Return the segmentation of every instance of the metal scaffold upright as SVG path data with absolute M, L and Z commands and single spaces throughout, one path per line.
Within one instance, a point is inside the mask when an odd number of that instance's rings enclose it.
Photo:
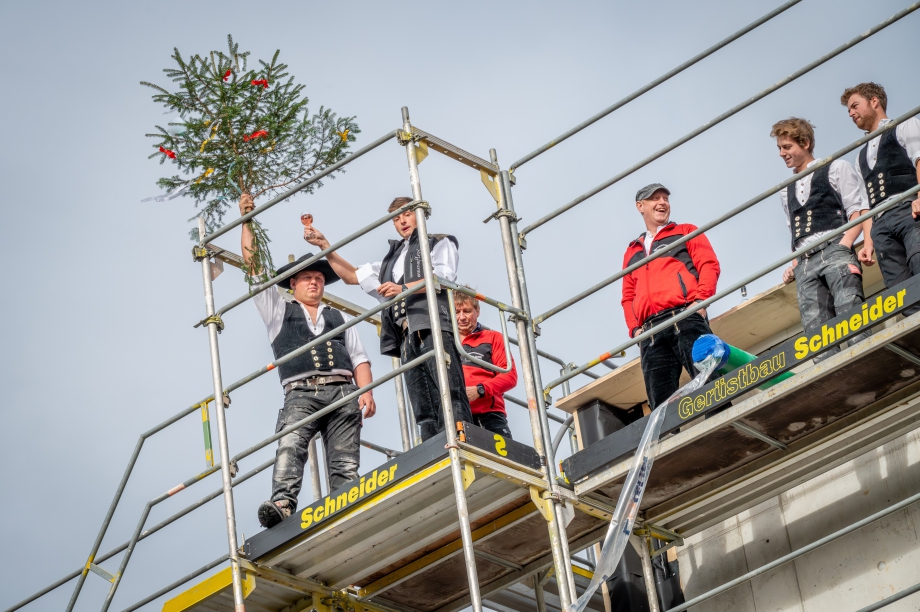
M 431 328 L 441 405 L 447 438 L 455 496 L 472 608 L 477 612 L 481 612 L 482 606 L 470 524 L 457 437 L 448 381 L 448 374 L 436 294 L 433 290 L 436 286 L 433 271 L 427 229 L 426 212 L 431 209 L 423 199 L 418 168 L 418 161 L 408 108 L 402 107 L 403 131 L 399 140 L 405 144 L 413 200 L 418 202 L 415 211 L 426 291 L 426 298 Z

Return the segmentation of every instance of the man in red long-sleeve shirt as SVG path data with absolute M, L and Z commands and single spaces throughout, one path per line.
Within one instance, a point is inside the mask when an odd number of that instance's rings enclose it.
M 627 325 L 632 337 L 678 314 L 694 303 L 707 299 L 715 293 L 721 267 L 707 238 L 699 235 L 623 277 L 622 304 Z M 695 376 L 692 358 L 692 345 L 700 335 L 712 333 L 704 308 L 640 343 L 641 364 L 650 407 L 654 409 L 678 389 L 682 367 Z M 670 191 L 659 183 L 652 183 L 636 193 L 636 206 L 646 226 L 646 231 L 630 244 L 622 260 L 624 269 L 697 229 L 695 225 L 670 222 Z
M 503 369 L 507 368 L 510 360 L 511 368 L 508 373 L 498 373 L 479 366 L 461 355 L 467 395 L 471 406 L 474 424 L 508 438 L 512 437 L 507 420 L 503 395 L 517 384 L 517 374 L 513 358 L 505 352 L 504 339 L 501 333 L 484 327 L 478 323 L 480 308 L 477 300 L 466 294 L 454 292 L 458 329 L 463 347 L 469 355 Z

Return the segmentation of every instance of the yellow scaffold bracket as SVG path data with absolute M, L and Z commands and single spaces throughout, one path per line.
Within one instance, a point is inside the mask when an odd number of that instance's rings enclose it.
M 496 203 L 500 205 L 500 192 L 498 188 L 498 176 L 491 173 L 482 168 L 480 168 L 481 181 L 492 196 Z
M 349 612 L 361 609 L 353 605 L 349 600 L 336 594 L 326 597 L 322 597 L 318 594 L 314 594 L 312 606 L 318 612 Z
M 422 163 L 427 157 L 429 153 L 428 143 L 424 140 L 419 140 L 415 146 L 414 149 L 416 160 L 417 165 Z
M 475 481 L 476 476 L 474 467 L 471 463 L 467 462 L 462 462 L 462 470 L 461 474 L 463 483 L 464 490 L 468 489 L 471 484 Z
M 205 326 L 206 327 L 211 324 L 216 324 L 218 332 L 219 333 L 223 331 L 225 327 L 223 322 L 219 314 L 215 314 L 200 321 L 193 327 L 197 328 L 201 326 Z
M 553 505 L 552 500 L 543 498 L 543 491 L 535 486 L 530 486 L 529 489 L 531 500 L 543 516 L 545 520 L 549 522 L 554 520 Z
M 633 534 L 642 537 L 653 537 L 661 541 L 667 542 L 678 541 L 682 543 L 683 539 L 679 533 L 651 523 L 644 523 L 640 526 L 633 529 Z

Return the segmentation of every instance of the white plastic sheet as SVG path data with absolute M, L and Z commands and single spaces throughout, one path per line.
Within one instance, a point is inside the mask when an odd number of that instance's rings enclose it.
M 176 198 L 183 194 L 190 186 L 190 183 L 185 183 L 164 194 L 149 197 L 140 201 L 143 202 L 154 201 L 159 202 L 169 201 Z
M 600 584 L 608 580 L 619 562 L 632 531 L 638 512 L 654 459 L 657 453 L 659 433 L 666 414 L 665 409 L 669 403 L 702 387 L 721 361 L 721 355 L 712 355 L 702 362 L 695 364 L 699 374 L 653 411 L 639 444 L 612 517 L 592 579 L 585 591 L 575 604 L 566 607 L 565 612 L 582 612 Z

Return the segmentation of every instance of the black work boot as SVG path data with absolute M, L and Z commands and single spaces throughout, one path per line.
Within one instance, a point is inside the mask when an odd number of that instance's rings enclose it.
M 286 518 L 292 515 L 294 510 L 289 501 L 285 500 L 274 501 L 269 501 L 263 502 L 259 507 L 257 512 L 259 521 L 262 526 L 266 528 L 271 528 L 280 523 Z

